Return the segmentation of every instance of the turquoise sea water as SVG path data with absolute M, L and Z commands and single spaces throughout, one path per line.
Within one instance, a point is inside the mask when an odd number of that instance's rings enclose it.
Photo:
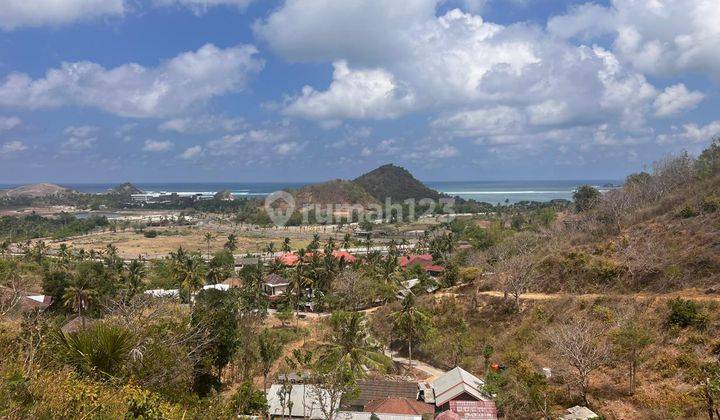
M 550 181 L 541 181 L 435 181 L 425 182 L 429 187 L 447 194 L 489 203 L 513 203 L 521 201 L 548 201 L 554 199 L 564 199 L 571 200 L 573 191 L 580 185 L 589 184 L 602 190 L 607 183 L 617 185 L 621 181 L 613 180 L 572 180 Z M 138 183 L 134 185 L 147 192 L 208 193 L 213 193 L 224 190 L 229 190 L 238 196 L 264 196 L 272 192 L 288 188 L 296 189 L 308 184 L 295 182 L 277 183 L 192 183 Z M 81 192 L 90 193 L 104 192 L 118 184 L 64 184 L 62 185 Z M 0 189 L 14 187 L 10 185 L 0 185 Z

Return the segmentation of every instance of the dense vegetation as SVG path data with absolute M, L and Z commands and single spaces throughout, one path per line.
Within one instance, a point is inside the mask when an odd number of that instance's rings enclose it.
M 64 247 L 50 257 L 42 240 L 24 248 L 24 255 L 0 257 L 0 378 L 0 418 L 233 418 L 239 415 L 263 415 L 267 409 L 263 388 L 272 381 L 289 390 L 279 373 L 308 372 L 308 381 L 326 388 L 333 399 L 355 395 L 358 380 L 370 374 L 409 373 L 388 359 L 385 348 L 445 369 L 460 365 L 481 377 L 505 418 L 553 418 L 566 407 L 585 404 L 607 418 L 718 418 L 720 391 L 720 341 L 720 251 L 720 139 L 695 159 L 683 154 L 656 163 L 651 172 L 629 175 L 624 187 L 600 195 L 588 188 L 578 189 L 573 210 L 557 203 L 499 208 L 490 213 L 432 225 L 419 237 L 414 251 L 430 253 L 445 270 L 436 278 L 417 265 L 403 269 L 398 265 L 399 243 L 388 241 L 387 257 L 374 251 L 350 264 L 332 257 L 330 252 L 351 242 L 315 237 L 305 249 L 297 250 L 301 263 L 290 268 L 278 263 L 247 266 L 234 275 L 235 238 L 230 235 L 222 251 L 206 256 L 180 248 L 161 260 L 124 262 L 112 244 L 100 253 Z M 290 284 L 285 294 L 270 300 L 261 284 L 270 272 L 285 277 Z M 30 292 L 50 295 L 54 303 L 45 311 L 23 308 L 23 296 Z M 237 275 L 240 288 L 224 291 L 202 288 Z M 155 298 L 142 292 L 156 288 L 177 289 L 177 298 Z M 312 303 L 313 310 L 330 312 L 326 318 L 308 318 L 300 312 Z M 43 228 L 25 227 L 17 232 L 39 232 L 47 228 L 45 219 L 30 218 Z M 419 280 L 411 294 L 404 289 L 409 278 Z M 326 418 L 333 418 L 333 407 L 323 407 Z M 371 316 L 359 311 L 377 305 Z
M 4 216 L 0 217 L 0 239 L 9 240 L 15 242 L 23 241 L 29 239 L 46 237 L 51 238 L 62 238 L 75 235 L 85 234 L 97 228 L 108 226 L 109 223 L 106 217 L 92 217 L 81 219 L 75 217 L 67 213 L 61 213 L 57 217 L 49 218 L 40 216 L 35 214 L 24 216 Z

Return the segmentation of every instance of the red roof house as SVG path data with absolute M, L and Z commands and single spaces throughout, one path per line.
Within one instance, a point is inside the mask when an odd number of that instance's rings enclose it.
M 434 413 L 435 409 L 432 405 L 419 401 L 407 398 L 391 397 L 370 401 L 365 407 L 365 412 L 384 414 L 421 415 Z

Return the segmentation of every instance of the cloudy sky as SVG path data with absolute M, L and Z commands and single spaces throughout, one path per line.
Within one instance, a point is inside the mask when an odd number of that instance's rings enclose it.
M 401 164 L 426 180 L 571 179 L 621 178 L 670 153 L 701 151 L 720 130 L 720 3 L 716 0 L 618 0 L 590 3 L 560 0 L 4 0 L 0 12 L 0 182 L 231 181 L 300 181 L 353 177 L 382 163 Z

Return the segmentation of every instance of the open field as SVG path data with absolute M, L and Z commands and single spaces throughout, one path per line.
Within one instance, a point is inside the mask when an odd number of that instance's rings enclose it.
M 83 248 L 89 251 L 93 249 L 99 251 L 104 250 L 108 244 L 114 244 L 122 258 L 134 258 L 140 255 L 146 258 L 153 258 L 162 257 L 181 247 L 187 250 L 200 252 L 204 254 L 208 252 L 208 245 L 205 241 L 205 234 L 210 233 L 214 236 L 209 245 L 211 253 L 221 250 L 227 239 L 227 233 L 209 229 L 194 227 L 173 227 L 169 228 L 153 228 L 158 232 L 158 236 L 153 238 L 145 237 L 143 233 L 129 230 L 120 232 L 100 232 L 64 240 L 54 241 L 47 243 L 52 248 L 58 248 L 62 243 L 75 248 Z M 262 234 L 250 232 L 236 231 L 238 248 L 234 253 L 239 254 L 262 251 L 270 242 L 274 243 L 276 249 L 280 249 L 283 237 L 279 235 Z M 294 237 L 291 243 L 292 248 L 306 247 L 311 238 L 300 238 Z

